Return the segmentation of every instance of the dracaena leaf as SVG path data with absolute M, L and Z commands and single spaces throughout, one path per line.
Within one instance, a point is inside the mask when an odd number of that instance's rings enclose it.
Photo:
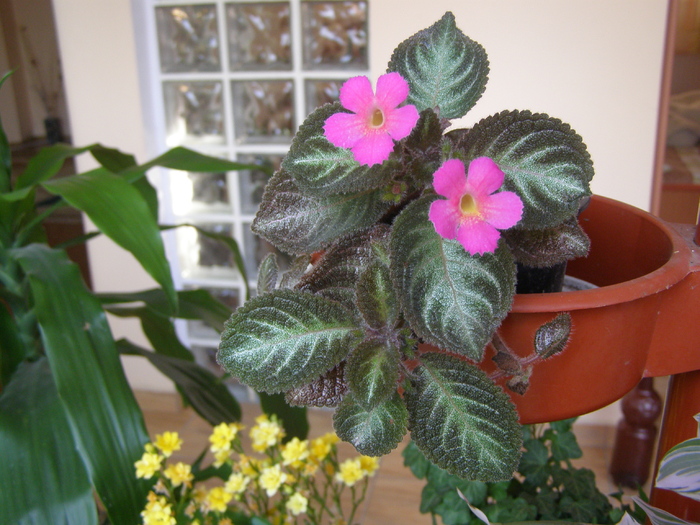
M 339 304 L 319 296 L 294 290 L 276 290 L 267 294 L 252 299 L 236 311 L 225 325 L 217 357 L 223 368 L 246 384 L 258 390 L 272 393 L 286 391 L 314 380 L 336 365 L 360 342 L 362 331 L 357 327 L 351 314 Z
M 295 136 L 289 151 L 282 164 L 282 168 L 290 174 L 302 192 L 317 196 L 328 196 L 340 193 L 353 193 L 380 188 L 388 184 L 397 166 L 397 162 L 391 159 L 371 167 L 357 163 L 349 149 L 336 147 L 325 138 L 323 126 L 326 120 L 333 114 L 343 110 L 339 103 L 323 105 L 309 115 Z
M 504 111 L 479 121 L 469 132 L 455 135 L 457 155 L 463 155 L 467 161 L 483 155 L 492 158 L 506 175 L 503 189 L 517 192 L 524 204 L 523 216 L 517 227 L 528 229 L 541 229 L 555 226 L 577 213 L 582 198 L 590 195 L 589 183 L 594 173 L 592 161 L 582 138 L 567 124 L 558 119 L 528 111 Z
M 252 225 L 253 231 L 269 241 L 284 252 L 295 254 L 311 253 L 327 247 L 334 240 L 350 232 L 371 226 L 389 209 L 390 203 L 383 200 L 384 190 L 364 189 L 356 193 L 336 195 L 325 197 L 312 197 L 301 192 L 297 185 L 286 171 L 282 170 L 273 176 L 266 187 L 260 208 Z
M 357 402 L 352 394 L 347 394 L 335 412 L 333 418 L 335 433 L 343 440 L 349 442 L 362 454 L 375 457 L 387 454 L 399 445 L 407 430 L 407 421 L 408 417 L 406 407 L 397 392 L 394 395 L 368 411 L 364 406 Z
M 485 481 L 496 481 L 510 479 L 518 465 L 522 436 L 516 410 L 505 393 L 489 379 L 483 371 L 455 357 L 442 354 L 431 353 L 421 356 L 421 362 L 411 378 L 412 387 L 406 391 L 405 398 L 409 414 L 409 426 L 413 441 L 434 464 L 461 478 Z
M 510 309 L 515 291 L 515 267 L 512 256 L 503 244 L 494 252 L 479 256 L 470 256 L 457 241 L 447 240 L 438 235 L 428 217 L 429 205 L 438 197 L 431 195 L 421 198 L 405 208 L 396 220 L 392 232 L 392 276 L 402 309 L 412 328 L 424 341 L 480 361 L 485 346 Z
M 590 240 L 578 223 L 577 219 L 573 217 L 553 228 L 528 230 L 512 228 L 502 233 L 517 262 L 529 267 L 549 267 L 573 259 L 586 256 L 590 248 Z
M 488 76 L 489 67 L 486 53 L 482 46 L 464 35 L 456 26 L 453 13 L 448 12 L 438 22 L 412 36 L 400 44 L 393 53 L 387 70 L 399 72 L 409 83 L 411 88 L 407 102 L 416 106 L 419 111 L 429 108 L 438 108 L 440 117 L 450 119 L 462 117 L 472 108 L 484 91 Z
M 360 344 L 352 353 L 348 359 L 346 367 L 346 377 L 348 385 L 354 396 L 354 400 L 366 409 L 370 410 L 391 396 L 396 390 L 399 377 L 399 371 L 400 357 L 397 349 L 387 342 L 380 339 L 369 339 Z

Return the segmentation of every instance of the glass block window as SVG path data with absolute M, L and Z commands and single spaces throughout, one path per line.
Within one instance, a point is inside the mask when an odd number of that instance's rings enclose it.
M 148 0 L 141 6 L 146 36 L 141 40 L 151 46 L 148 84 L 153 123 L 161 150 L 180 145 L 229 159 L 278 168 L 300 123 L 315 107 L 337 100 L 340 85 L 351 76 L 368 74 L 368 1 L 309 1 L 305 0 L 233 1 Z M 246 287 L 229 251 L 210 234 L 234 237 L 241 248 L 250 289 L 254 290 L 258 264 L 275 247 L 250 233 L 250 226 L 259 205 L 268 176 L 262 170 L 216 173 L 165 172 L 159 189 L 165 222 L 195 225 L 176 229 L 166 241 L 179 288 L 205 288 L 233 309 L 244 302 Z M 183 337 L 197 355 L 198 361 L 217 370 L 213 360 L 219 336 L 200 323 L 188 322 L 181 326 Z M 278 253 L 280 267 L 284 268 L 292 258 Z

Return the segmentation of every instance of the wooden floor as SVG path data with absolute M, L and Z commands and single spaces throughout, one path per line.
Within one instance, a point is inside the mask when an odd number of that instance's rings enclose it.
M 360 522 L 366 525 L 431 525 L 430 515 L 421 515 L 418 509 L 423 482 L 414 478 L 408 469 L 404 467 L 401 452 L 406 444 L 402 444 L 390 454 L 382 458 L 379 472 L 372 480 L 367 501 Z M 192 462 L 207 444 L 211 428 L 190 409 L 183 409 L 176 395 L 137 391 L 137 399 L 145 415 L 148 431 L 152 438 L 157 434 L 166 431 L 178 431 L 184 442 L 182 449 L 172 457 L 176 460 Z M 591 468 L 595 473 L 599 488 L 605 495 L 618 491 L 607 472 L 611 456 L 615 430 L 612 426 L 576 424 L 576 435 L 584 453 L 583 458 L 574 462 L 575 466 Z M 308 412 L 311 426 L 310 437 L 315 437 L 332 430 L 331 411 L 313 410 Z M 248 427 L 259 412 L 257 405 L 243 406 L 244 422 Z M 348 445 L 343 443 L 340 450 L 341 458 L 354 455 L 354 450 Z

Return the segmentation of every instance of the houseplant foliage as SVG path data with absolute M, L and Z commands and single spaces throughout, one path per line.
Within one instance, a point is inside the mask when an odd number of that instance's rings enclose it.
M 97 144 L 78 149 L 61 143 L 41 150 L 22 173 L 13 174 L 9 143 L 0 124 L 0 451 L 0 478 L 4 479 L 0 496 L 0 523 L 97 523 L 96 493 L 112 523 L 134 525 L 146 500 L 148 483 L 134 483 L 133 466 L 148 439 L 143 417 L 128 384 L 118 354 L 142 355 L 174 381 L 184 400 L 211 424 L 240 419 L 240 408 L 224 384 L 210 372 L 196 364 L 190 351 L 177 339 L 173 318 L 201 319 L 220 331 L 231 310 L 202 290 L 175 291 L 162 241 L 155 190 L 144 175 L 148 169 L 157 166 L 194 171 L 222 171 L 251 167 L 176 148 L 140 166 L 132 156 Z M 50 248 L 42 224 L 62 206 L 72 206 L 85 213 L 99 230 L 73 242 L 84 242 L 101 232 L 131 253 L 158 284 L 156 289 L 120 294 L 93 294 L 85 285 L 77 267 L 66 255 L 67 244 Z M 146 350 L 124 340 L 115 341 L 107 322 L 106 312 L 139 318 L 153 350 Z M 102 167 L 84 173 L 56 178 L 65 159 L 89 151 Z M 52 195 L 44 203 L 36 196 L 39 191 Z M 237 252 L 234 240 L 219 238 Z
M 575 221 L 582 200 L 591 194 L 592 161 L 581 138 L 559 119 L 527 111 L 504 111 L 480 121 L 470 129 L 447 130 L 451 120 L 466 115 L 485 90 L 489 67 L 485 50 L 456 27 L 454 16 L 448 12 L 436 23 L 399 44 L 392 56 L 386 74 L 377 80 L 376 95 L 365 77 L 350 79 L 341 90 L 339 102 L 319 107 L 301 126 L 281 167 L 269 182 L 252 230 L 298 260 L 278 279 L 279 268 L 273 257 L 262 262 L 260 294 L 234 313 L 226 325 L 217 359 L 228 372 L 257 389 L 285 393 L 291 403 L 337 407 L 333 420 L 337 434 L 368 456 L 381 456 L 396 447 L 409 428 L 415 445 L 435 464 L 465 479 L 507 480 L 518 465 L 522 440 L 517 414 L 505 393 L 477 365 L 511 306 L 516 283 L 516 261 L 532 267 L 550 266 L 587 253 L 587 239 Z M 555 322 L 541 332 L 534 353 L 543 359 L 561 349 L 569 334 L 566 323 Z M 522 392 L 531 369 L 519 367 L 505 350 L 502 366 Z

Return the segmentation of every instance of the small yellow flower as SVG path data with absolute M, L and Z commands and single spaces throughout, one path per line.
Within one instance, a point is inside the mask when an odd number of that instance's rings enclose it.
M 235 494 L 239 494 L 244 492 L 250 480 L 251 479 L 241 473 L 237 473 L 233 472 L 229 477 L 225 485 L 225 490 L 230 493 Z
M 238 467 L 241 473 L 251 478 L 257 478 L 259 474 L 260 470 L 260 462 L 256 459 L 248 456 L 242 453 L 239 458 Z
M 147 479 L 153 477 L 159 470 L 161 466 L 161 462 L 165 458 L 157 453 L 145 451 L 140 460 L 136 461 L 134 465 L 136 469 L 136 478 L 143 478 Z
M 313 477 L 317 471 L 318 469 L 318 464 L 314 462 L 306 462 L 303 466 L 303 468 L 301 472 L 301 475 L 305 477 Z
M 183 442 L 180 438 L 177 432 L 164 432 L 163 434 L 157 435 L 154 444 L 156 448 L 160 450 L 163 455 L 167 458 L 175 451 L 179 451 Z
M 217 468 L 220 467 L 228 461 L 231 457 L 231 452 L 233 452 L 229 449 L 227 450 L 220 450 L 214 453 L 214 457 L 213 466 Z
M 280 442 L 284 436 L 284 431 L 275 418 L 271 420 L 267 418 L 264 414 L 256 419 L 257 425 L 251 428 L 250 435 L 252 442 L 252 448 L 258 452 L 263 452 L 268 448 L 273 446 Z
M 233 496 L 222 487 L 214 487 L 207 494 L 205 503 L 208 508 L 214 511 L 221 512 L 226 512 L 228 504 L 231 500 Z
M 374 476 L 375 472 L 379 467 L 379 459 L 376 457 L 371 457 L 362 455 L 359 458 L 361 468 L 366 475 L 370 477 Z
M 310 448 L 310 455 L 319 461 L 323 461 L 328 455 L 331 451 L 331 445 L 327 441 L 322 438 L 317 438 L 312 440 Z
M 285 445 L 282 451 L 283 465 L 291 465 L 296 468 L 300 468 L 303 464 L 302 462 L 309 457 L 309 452 L 308 441 L 304 440 L 305 441 L 300 440 L 296 437 L 295 437 Z
M 281 469 L 280 465 L 276 464 L 276 465 L 263 469 L 259 479 L 260 487 L 266 490 L 268 497 L 272 497 L 286 480 L 287 476 Z
M 364 474 L 361 465 L 360 460 L 356 458 L 357 459 L 349 459 L 340 464 L 339 471 L 336 475 L 336 479 L 344 483 L 348 486 L 353 486 L 358 481 L 363 478 Z
M 175 488 L 183 483 L 188 487 L 195 477 L 191 472 L 191 466 L 181 462 L 179 462 L 174 465 L 169 465 L 163 472 L 164 476 L 170 480 Z
M 212 434 L 210 435 L 209 440 L 211 444 L 210 449 L 213 454 L 225 450 L 230 450 L 232 441 L 237 437 L 238 433 L 243 427 L 236 423 L 222 423 L 213 428 Z
M 295 492 L 289 499 L 286 504 L 286 508 L 295 516 L 298 516 L 299 514 L 306 513 L 308 505 L 308 499 L 298 492 Z
M 148 496 L 148 501 L 144 509 L 140 514 L 143 520 L 143 525 L 175 525 L 176 523 L 175 517 L 172 514 L 172 510 L 170 504 L 168 504 L 166 498 L 162 496 L 158 497 L 155 493 L 150 492 Z

